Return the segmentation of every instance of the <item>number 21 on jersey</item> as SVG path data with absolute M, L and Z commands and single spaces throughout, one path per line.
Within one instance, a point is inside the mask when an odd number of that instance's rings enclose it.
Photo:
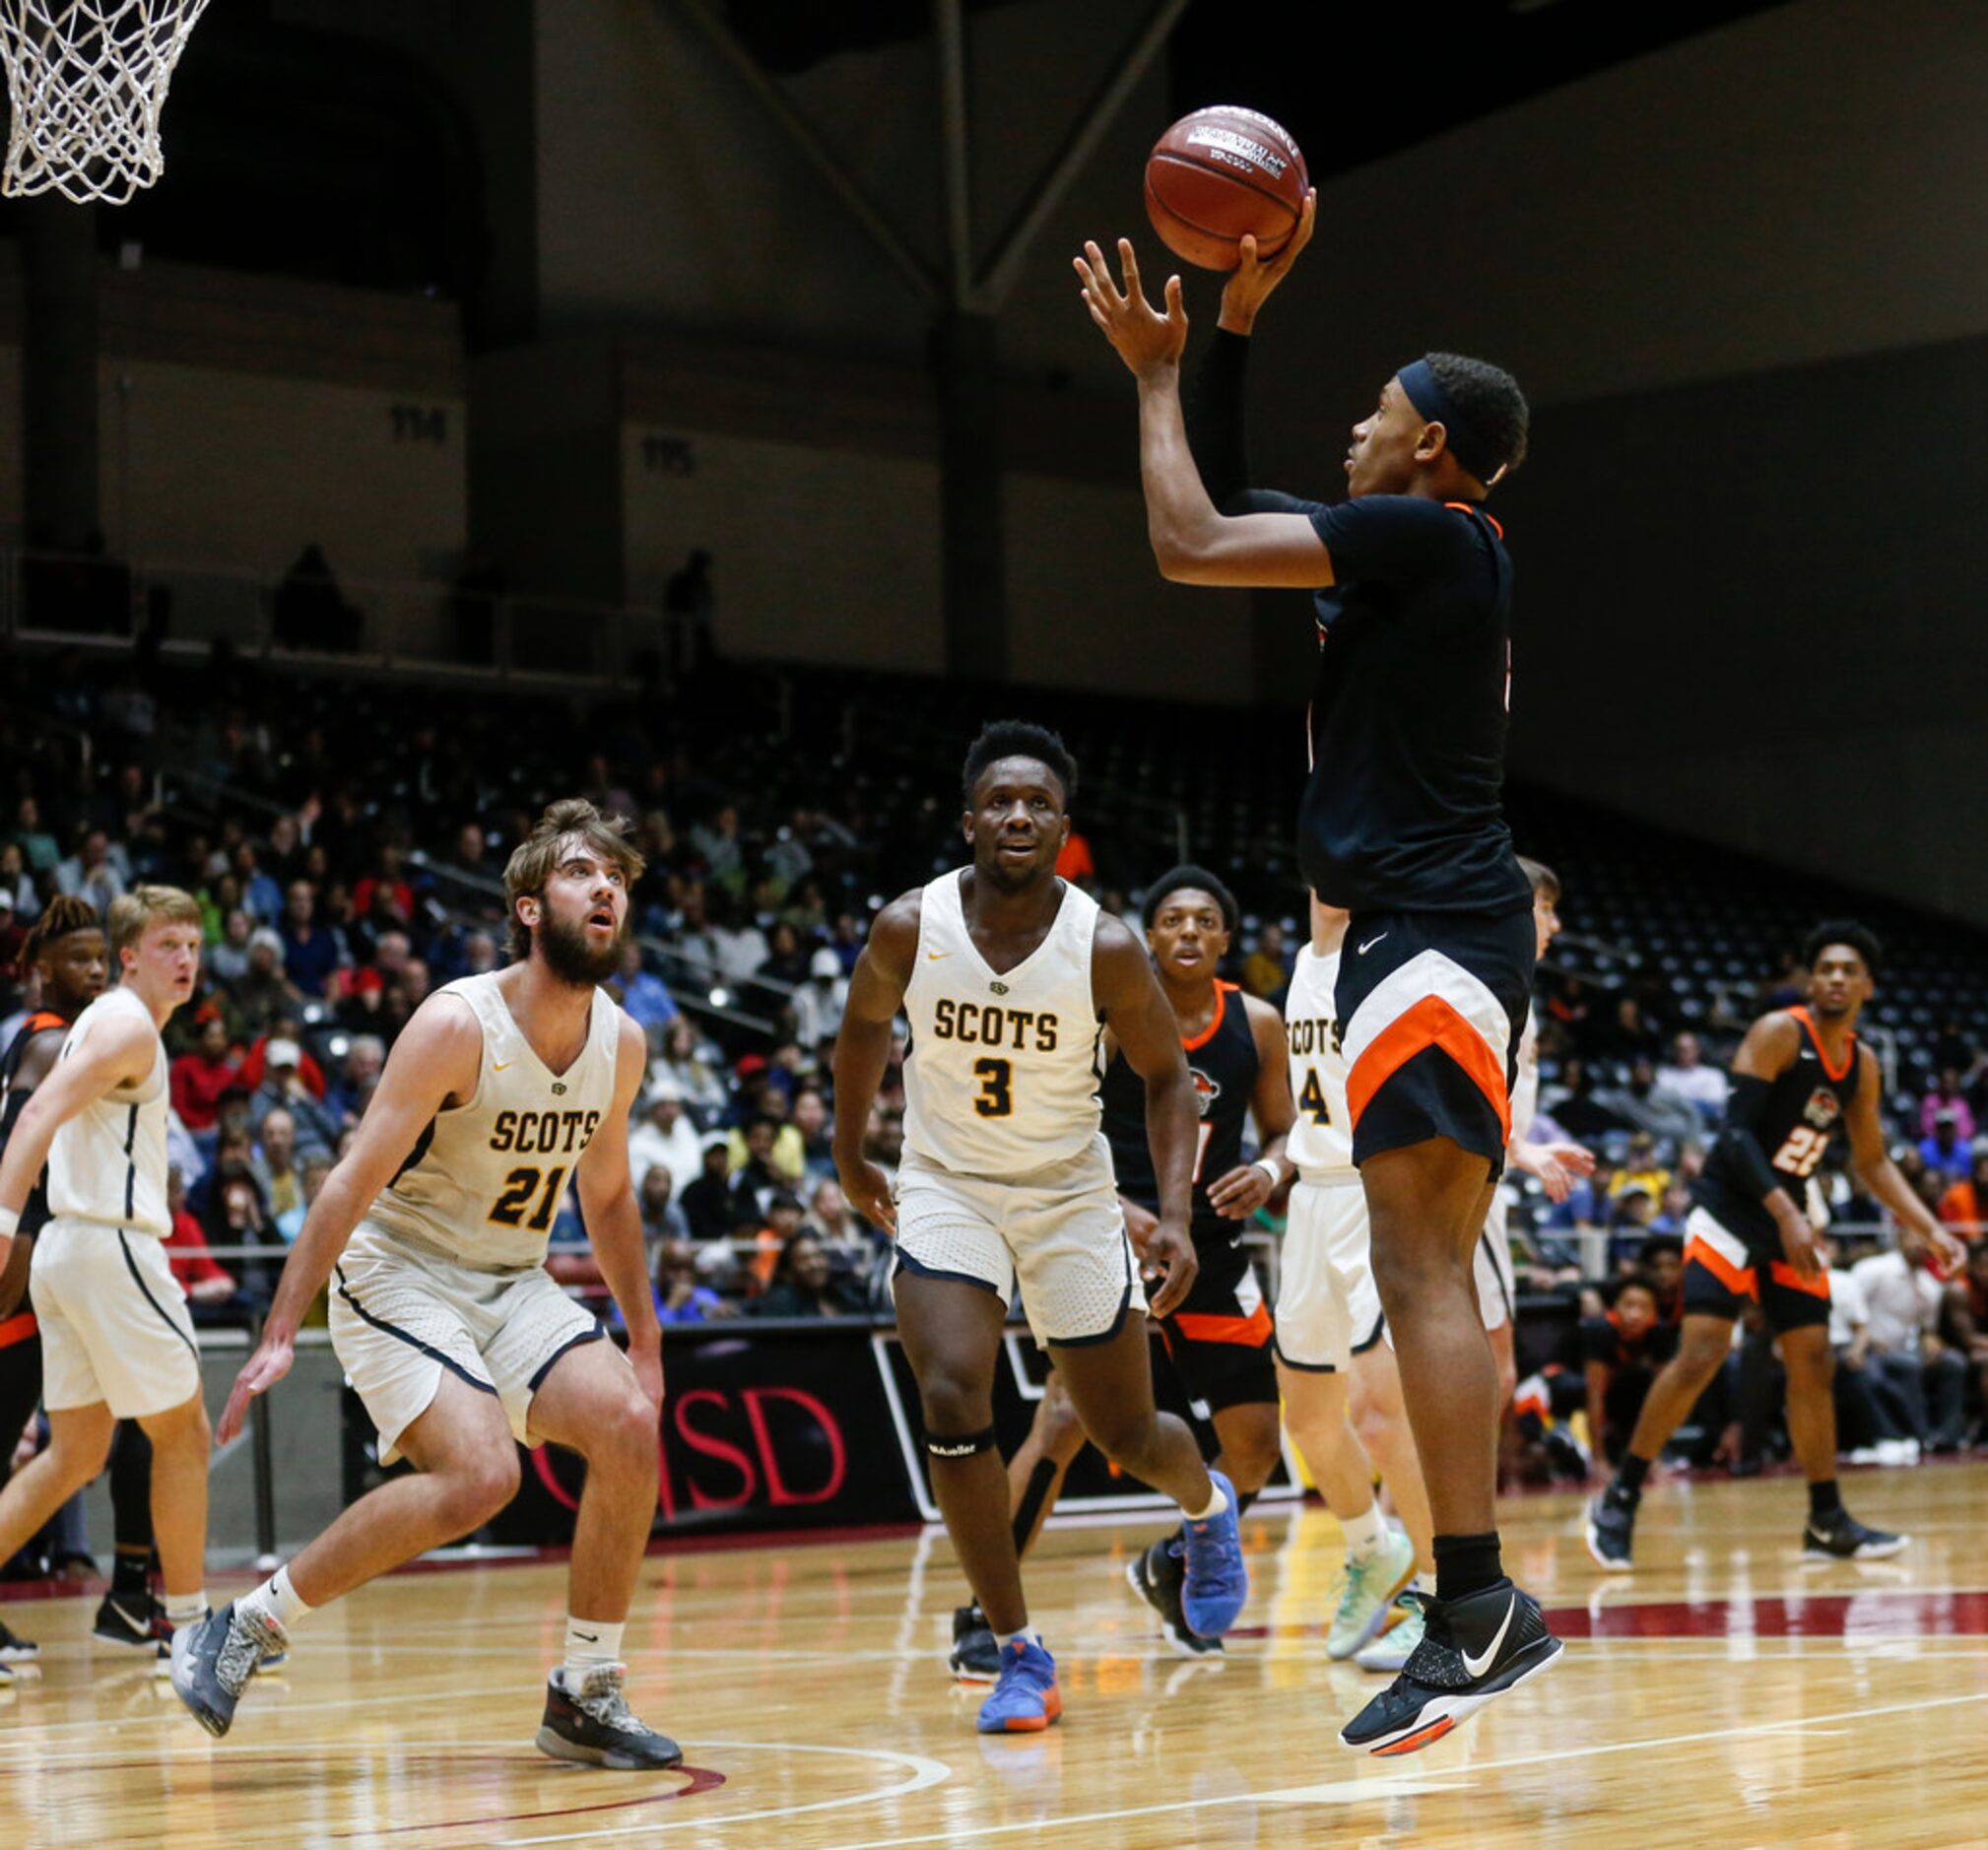
M 488 1219 L 492 1222 L 509 1226 L 525 1225 L 537 1233 L 549 1230 L 560 1201 L 567 1171 L 563 1164 L 544 1172 L 539 1167 L 523 1166 L 514 1169 L 506 1176 L 504 1191 L 491 1209 Z

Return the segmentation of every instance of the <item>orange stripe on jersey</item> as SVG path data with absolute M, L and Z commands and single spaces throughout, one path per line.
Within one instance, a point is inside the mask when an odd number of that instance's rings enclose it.
M 1259 1348 L 1270 1342 L 1273 1334 L 1272 1318 L 1267 1305 L 1260 1303 L 1248 1317 L 1241 1317 L 1204 1313 L 1176 1313 L 1172 1320 L 1182 1337 L 1190 1341 Z
M 1481 505 L 1467 502 L 1444 502 L 1445 507 L 1478 515 L 1487 521 L 1501 542 L 1504 537 L 1504 531 L 1500 523 Z
M 1484 1094 L 1498 1118 L 1502 1140 L 1510 1141 L 1510 1107 L 1503 1066 L 1480 1033 L 1446 999 L 1427 995 L 1396 1019 L 1371 1043 L 1351 1070 L 1347 1083 L 1350 1120 L 1356 1129 L 1366 1105 L 1386 1082 L 1405 1064 L 1426 1048 L 1436 1047 L 1445 1052 Z
M 1833 1082 L 1839 1082 L 1848 1076 L 1855 1065 L 1857 1057 L 1855 1032 L 1850 1033 L 1848 1056 L 1840 1068 L 1832 1066 L 1810 1012 L 1806 1006 L 1795 1006 L 1787 1012 L 1803 1025 L 1828 1078 Z
M 1756 1300 L 1758 1295 L 1756 1277 L 1753 1269 L 1736 1267 L 1723 1255 L 1702 1239 L 1693 1237 L 1688 1241 L 1684 1259 L 1688 1264 L 1694 1261 L 1705 1267 L 1733 1293 Z
M 1781 1287 L 1829 1301 L 1830 1289 L 1826 1271 L 1814 1280 L 1807 1279 L 1783 1261 L 1775 1260 L 1770 1262 L 1770 1275 L 1773 1282 Z
M 1192 1052 L 1207 1044 L 1221 1028 L 1226 1016 L 1226 998 L 1229 993 L 1237 991 L 1239 985 L 1218 978 L 1215 984 L 1216 1006 L 1213 1017 L 1206 1028 L 1192 1038 L 1183 1037 L 1181 1044 L 1184 1052 Z
M 0 1351 L 9 1348 L 31 1339 L 36 1334 L 38 1326 L 32 1311 L 22 1311 L 0 1322 Z

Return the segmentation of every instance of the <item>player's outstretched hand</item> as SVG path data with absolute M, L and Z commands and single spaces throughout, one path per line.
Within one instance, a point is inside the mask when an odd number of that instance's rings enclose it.
M 259 1345 L 236 1376 L 215 1435 L 218 1444 L 227 1445 L 241 1432 L 250 1400 L 265 1392 L 289 1373 L 294 1359 L 293 1341 L 287 1334 L 266 1331 Z
M 1188 1232 L 1180 1223 L 1161 1220 L 1147 1238 L 1141 1276 L 1148 1285 L 1163 1280 L 1160 1289 L 1150 1297 L 1150 1312 L 1157 1320 L 1171 1314 L 1186 1297 L 1198 1271 L 1198 1262 Z
M 1317 196 L 1314 188 L 1307 192 L 1295 230 L 1275 257 L 1259 259 L 1255 235 L 1246 233 L 1239 241 L 1240 261 L 1225 285 L 1218 324 L 1225 330 L 1245 335 L 1251 332 L 1255 318 L 1267 298 L 1283 281 L 1313 233 Z
M 1210 1185 L 1208 1193 L 1210 1202 L 1224 1218 L 1238 1221 L 1246 1220 L 1268 1202 L 1276 1188 L 1266 1170 L 1257 1163 L 1238 1165 Z
M 1526 1164 L 1539 1179 L 1549 1200 L 1557 1205 L 1568 1200 L 1575 1179 L 1592 1175 L 1596 1164 L 1593 1153 L 1576 1144 L 1525 1145 L 1529 1159 Z
M 1083 254 L 1073 260 L 1091 316 L 1134 374 L 1142 378 L 1178 364 L 1187 340 L 1188 320 L 1182 303 L 1180 276 L 1170 275 L 1164 287 L 1164 313 L 1158 312 L 1147 300 L 1141 283 L 1135 252 L 1129 238 L 1117 240 L 1124 288 L 1113 282 L 1105 256 L 1094 241 L 1087 241 Z
M 897 1221 L 896 1205 L 892 1197 L 890 1183 L 883 1170 L 874 1162 L 860 1159 L 845 1166 L 838 1166 L 838 1177 L 846 1199 L 857 1214 L 873 1224 L 895 1231 Z

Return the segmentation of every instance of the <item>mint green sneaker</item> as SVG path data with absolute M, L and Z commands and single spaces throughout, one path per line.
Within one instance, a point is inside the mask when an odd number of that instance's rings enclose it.
M 1376 1636 L 1386 1618 L 1390 1604 L 1414 1576 L 1417 1564 L 1414 1545 L 1406 1533 L 1390 1525 L 1387 1539 L 1376 1553 L 1362 1560 L 1349 1559 L 1345 1570 L 1344 1589 L 1327 1634 L 1327 1655 L 1334 1660 L 1348 1659 Z
M 1401 1672 L 1423 1639 L 1425 1630 L 1425 1608 L 1423 1602 L 1405 1591 L 1396 1597 L 1389 1608 L 1388 1621 L 1372 1639 L 1355 1653 L 1354 1662 L 1362 1670 L 1393 1674 Z

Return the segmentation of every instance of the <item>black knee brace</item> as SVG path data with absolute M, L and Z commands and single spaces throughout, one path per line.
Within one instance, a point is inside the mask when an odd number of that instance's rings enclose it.
M 928 1454 L 933 1458 L 957 1461 L 996 1449 L 998 1444 L 996 1428 L 991 1424 L 978 1432 L 956 1437 L 943 1437 L 927 1433 L 925 1443 Z

